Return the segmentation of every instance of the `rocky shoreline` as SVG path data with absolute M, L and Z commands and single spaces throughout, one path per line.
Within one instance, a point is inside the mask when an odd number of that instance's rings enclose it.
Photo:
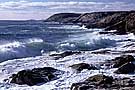
M 51 22 L 68 23 L 78 24 L 82 26 L 84 25 L 87 28 L 103 28 L 106 30 L 104 31 L 117 30 L 115 33 L 118 34 L 125 34 L 129 32 L 135 33 L 135 11 L 109 11 L 107 12 L 96 12 L 80 14 L 70 13 L 62 13 L 56 14 L 50 17 L 46 20 L 44 21 Z
M 118 34 L 135 33 L 135 11 L 117 11 L 115 12 L 96 12 L 83 14 L 65 13 L 56 14 L 47 19 L 46 21 L 51 22 L 67 23 L 78 24 L 82 26 L 84 25 L 87 28 L 104 28 L 104 32 L 112 30 L 116 30 L 117 31 L 112 33 L 114 34 Z M 116 90 L 120 89 L 125 90 L 134 90 L 135 88 L 135 77 L 121 78 L 117 78 L 112 76 L 106 75 L 104 73 L 91 76 L 83 81 L 78 82 L 76 83 L 72 83 L 71 87 L 70 85 L 70 90 L 96 90 L 109 90 Z M 105 69 L 103 70 L 115 69 L 114 74 L 118 75 L 123 74 L 123 75 L 135 73 L 135 60 L 134 56 L 125 54 L 120 56 L 106 61 L 101 63 L 95 64 L 90 64 L 85 62 L 81 62 L 74 64 L 70 63 L 70 65 L 66 68 L 71 68 L 71 70 L 75 70 L 76 76 L 84 70 L 86 70 L 91 71 Z M 59 77 L 57 76 L 64 74 L 64 71 L 57 69 L 53 67 L 41 67 L 43 68 L 38 68 L 23 70 L 11 75 L 7 80 L 9 80 L 9 83 L 17 84 L 22 85 L 27 85 L 31 86 L 43 84 L 51 81 L 59 79 Z M 74 55 L 79 55 L 83 53 L 82 51 L 67 51 L 60 53 L 50 54 L 49 57 L 54 58 L 51 60 L 56 60 L 54 61 L 60 60 L 66 57 Z M 98 54 L 105 54 L 110 52 L 112 51 L 101 51 L 97 52 L 90 52 L 97 55 L 98 57 Z M 133 51 L 130 53 L 134 53 Z
M 135 81 L 135 77 L 129 78 L 131 77 L 125 78 L 118 78 L 110 76 L 109 76 L 102 74 L 96 74 L 98 75 L 91 76 L 83 82 L 73 83 L 70 88 L 72 90 L 83 90 L 102 89 L 115 89 L 130 90 L 134 90 Z M 16 74 L 14 74 L 10 77 L 11 79 L 10 83 L 14 83 L 19 84 L 21 85 L 26 84 L 31 86 L 39 84 L 43 84 L 57 79 L 59 78 L 56 76 L 64 74 L 64 71 L 58 70 L 51 67 L 44 67 L 42 68 L 35 68 L 31 70 L 24 70 L 20 71 Z M 86 63 L 82 63 L 74 64 L 68 67 L 74 70 L 76 70 L 76 73 L 81 73 L 81 71 L 86 70 L 98 70 L 102 69 L 102 67 L 107 70 L 107 69 L 116 68 L 116 70 L 112 73 L 119 74 L 127 74 L 134 73 L 135 71 L 135 63 L 134 65 L 135 60 L 133 56 L 131 55 L 123 55 L 121 56 L 120 56 L 110 60 L 108 60 L 102 63 L 99 63 L 99 65 L 97 65 L 101 67 L 96 67 L 96 65 L 92 64 L 91 65 Z M 68 52 L 70 51 L 59 54 L 57 54 L 49 55 L 54 58 L 56 58 L 53 56 L 63 56 L 63 54 L 66 55 L 66 56 L 60 58 L 63 58 L 67 56 L 69 55 L 78 54 L 78 52 L 72 52 L 74 51 Z

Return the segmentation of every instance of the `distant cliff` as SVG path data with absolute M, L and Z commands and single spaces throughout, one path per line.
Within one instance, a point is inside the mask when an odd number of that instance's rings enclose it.
M 131 32 L 135 33 L 135 11 L 110 11 L 106 12 L 95 12 L 82 14 L 68 13 L 62 13 L 56 14 L 48 18 L 46 21 L 52 22 L 69 23 L 75 23 L 73 24 L 80 23 L 81 25 L 85 25 L 88 28 L 105 28 L 105 30 L 117 30 L 117 32 L 121 34 L 125 34 L 127 32 Z
M 60 14 L 55 14 L 47 19 L 46 21 L 49 22 L 54 22 L 67 23 L 71 23 L 77 19 L 81 14 L 69 13 L 58 13 Z

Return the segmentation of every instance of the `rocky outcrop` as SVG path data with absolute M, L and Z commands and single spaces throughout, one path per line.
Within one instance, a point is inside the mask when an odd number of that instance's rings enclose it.
M 101 67 L 103 65 L 108 67 L 109 68 L 118 68 L 127 63 L 134 62 L 135 60 L 133 56 L 131 55 L 122 55 L 120 56 L 110 60 L 106 60 L 105 62 L 101 63 Z
M 81 19 L 84 24 L 85 26 L 86 24 L 86 28 L 105 28 L 105 30 L 116 30 L 118 31 L 114 34 L 126 34 L 128 32 L 133 32 L 134 34 L 135 30 L 135 24 L 134 26 L 135 19 L 135 12 L 133 11 L 118 11 L 116 12 L 100 12 L 86 15 L 86 16 L 84 15 Z M 87 17 L 88 15 L 89 17 Z M 86 18 L 84 18 L 85 16 Z M 88 18 L 90 19 L 86 19 Z M 86 21 L 87 20 L 87 23 Z
M 34 85 L 41 83 L 45 83 L 50 81 L 53 80 L 57 79 L 57 75 L 59 75 L 63 73 L 64 72 L 50 67 L 45 67 L 43 68 L 35 68 L 31 70 L 24 70 L 20 71 L 16 74 L 14 74 L 11 76 L 12 80 L 11 78 L 11 83 L 15 83 L 21 85 L 26 84 L 31 86 Z
M 49 22 L 54 22 L 67 23 L 71 23 L 75 21 L 81 14 L 71 13 L 58 13 L 60 14 L 55 14 L 47 19 L 46 21 Z
M 126 20 L 126 24 L 125 28 L 127 32 L 131 32 L 135 33 L 135 13 L 132 13 L 127 16 L 125 22 Z
M 113 68 L 117 68 L 127 63 L 135 61 L 134 57 L 131 55 L 123 55 L 119 57 L 116 57 L 116 58 L 112 60 L 113 66 Z
M 109 26 L 104 30 L 116 30 L 121 33 L 123 33 L 130 32 L 135 33 L 135 13 L 131 13 L 125 16 L 125 18 L 122 18 L 124 19 L 110 26 Z
M 67 23 L 74 23 L 84 25 L 87 27 L 85 28 L 105 28 L 105 30 L 117 30 L 116 34 L 126 34 L 126 32 L 131 32 L 135 33 L 135 11 L 109 11 L 111 12 L 107 11 L 109 12 L 96 12 L 81 14 L 68 13 L 64 13 L 56 14 L 47 19 L 46 21 L 54 22 Z
M 74 64 L 68 67 L 72 67 L 70 68 L 74 69 L 78 71 L 82 71 L 84 69 L 93 70 L 97 70 L 98 68 L 93 65 L 92 65 L 85 63 L 81 63 L 77 64 Z
M 114 12 L 100 12 L 88 13 L 81 16 L 77 21 L 77 22 L 81 22 L 81 23 L 86 25 L 87 28 L 104 28 L 108 26 L 112 25 L 124 19 L 126 15 L 128 15 L 129 12 L 123 11 L 114 11 L 116 12 L 112 11 Z
M 114 33 L 118 34 L 122 35 L 120 34 L 126 34 L 127 33 L 125 27 L 126 24 L 125 21 L 121 21 L 119 22 L 118 22 L 112 25 L 106 27 L 105 30 L 108 30 L 106 31 L 111 30 L 118 30 Z
M 71 89 L 72 90 L 133 90 L 135 89 L 134 84 L 135 86 L 135 82 L 134 79 L 126 78 L 121 78 L 123 79 L 118 78 L 114 78 L 110 76 L 106 76 L 101 74 L 97 75 L 95 75 L 91 77 L 90 77 L 83 82 L 75 83 L 72 84 Z
M 111 68 L 117 68 L 116 72 L 115 70 L 114 73 L 121 74 L 125 74 L 134 73 L 135 71 L 135 66 L 134 62 L 135 60 L 133 56 L 131 55 L 122 55 L 122 56 L 114 58 L 114 59 L 106 61 L 106 62 L 100 65 L 103 66 L 103 65 L 106 66 L 107 69 L 108 67 Z
M 127 63 L 125 64 L 118 68 L 119 69 L 114 72 L 114 73 L 121 74 L 125 74 L 134 73 L 135 69 L 135 65 L 132 63 Z
M 55 60 L 60 59 L 58 58 L 63 58 L 67 56 L 69 56 L 75 54 L 80 54 L 82 52 L 76 51 L 65 51 L 61 53 L 50 54 L 49 56 L 51 56 L 55 58 Z

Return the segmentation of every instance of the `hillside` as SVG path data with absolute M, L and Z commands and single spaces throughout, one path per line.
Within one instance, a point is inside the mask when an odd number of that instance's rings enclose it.
M 71 23 L 85 25 L 87 29 L 88 28 L 105 28 L 105 30 L 117 30 L 117 33 L 122 34 L 124 34 L 128 32 L 132 32 L 135 33 L 135 29 L 134 25 L 135 21 L 135 11 L 109 11 L 107 12 L 95 12 L 82 14 L 68 13 L 61 13 L 53 15 L 46 20 L 46 21 L 53 22 L 67 23 Z

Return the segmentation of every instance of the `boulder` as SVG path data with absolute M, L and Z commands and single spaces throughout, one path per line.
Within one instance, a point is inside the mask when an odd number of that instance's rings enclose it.
M 86 63 L 78 63 L 80 64 L 75 64 L 68 67 L 72 67 L 70 68 L 74 69 L 78 71 L 82 71 L 84 69 L 93 70 L 95 70 L 99 69 L 94 66 Z
M 63 58 L 67 56 L 69 56 L 75 54 L 80 54 L 82 52 L 78 51 L 67 51 L 60 53 L 51 54 L 48 56 L 52 56 L 56 58 L 55 59 Z
M 121 74 L 125 74 L 134 73 L 135 69 L 135 65 L 132 63 L 127 63 L 125 64 L 118 68 L 119 69 L 114 72 L 114 73 Z
M 83 82 L 77 83 L 73 83 L 71 87 L 71 90 L 86 90 L 89 89 L 87 90 L 91 89 L 89 90 L 93 89 L 91 90 L 98 89 L 100 87 L 108 87 L 108 85 L 111 85 L 113 81 L 113 78 L 111 77 L 100 74 L 99 75 L 95 75 L 91 77 L 90 77 Z
M 12 76 L 11 84 L 12 83 L 14 83 L 22 85 L 22 84 L 26 84 L 32 86 L 32 85 L 36 85 L 36 84 L 49 81 L 47 78 L 42 78 L 40 74 L 35 73 L 29 70 L 24 70 L 17 73 L 17 74 Z
M 99 75 L 95 75 L 90 77 L 83 82 L 75 83 L 72 84 L 70 90 L 134 90 L 135 86 L 134 88 L 135 83 L 134 79 L 126 78 L 114 78 L 110 76 L 108 76 L 101 74 L 97 74 Z
M 135 61 L 134 57 L 131 55 L 123 55 L 119 57 L 116 57 L 116 58 L 112 60 L 113 66 L 113 68 L 117 68 L 121 66 L 126 63 L 130 62 Z
M 20 85 L 24 84 L 31 85 L 29 86 L 35 85 L 41 83 L 45 83 L 50 81 L 56 79 L 58 74 L 61 74 L 62 71 L 55 69 L 51 67 L 46 67 L 42 68 L 35 68 L 31 70 L 24 70 L 20 71 L 16 74 L 14 74 L 11 76 L 12 80 L 11 78 L 11 83 L 15 83 Z M 55 72 L 58 72 L 56 75 Z
M 100 75 L 95 75 L 91 77 L 90 77 L 84 81 L 92 82 L 90 81 L 95 82 L 99 84 L 103 84 L 101 83 L 108 84 L 112 84 L 113 80 L 113 78 L 108 76 L 102 75 L 104 74 L 98 74 Z

